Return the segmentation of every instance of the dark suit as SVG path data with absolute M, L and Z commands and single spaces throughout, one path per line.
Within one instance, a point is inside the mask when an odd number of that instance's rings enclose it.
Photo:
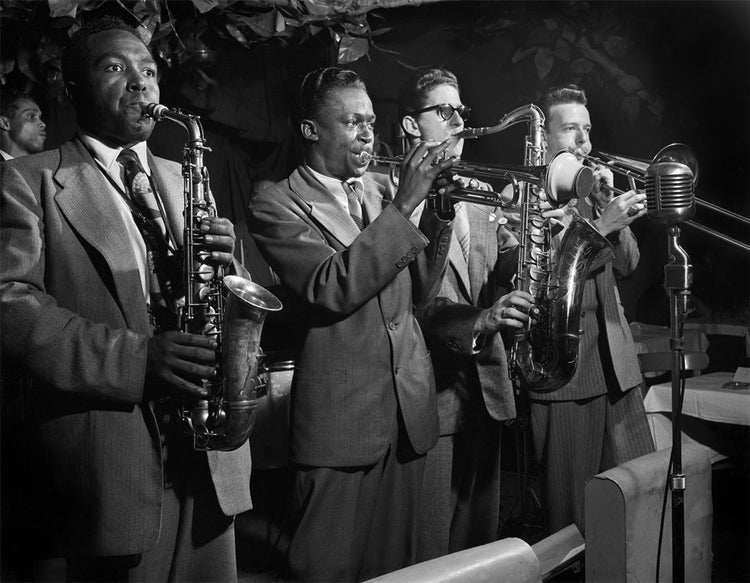
M 499 333 L 487 338 L 479 351 L 474 353 L 473 326 L 480 313 L 509 291 L 511 279 L 516 270 L 517 240 L 500 224 L 497 209 L 479 205 L 464 205 L 470 233 L 470 250 L 467 262 L 454 235 L 450 248 L 448 269 L 437 298 L 418 315 L 433 357 L 437 383 L 440 438 L 437 446 L 428 453 L 422 493 L 418 558 L 424 560 L 496 540 L 499 514 L 500 442 L 500 421 L 515 417 L 515 403 L 504 343 Z
M 138 269 L 112 187 L 80 140 L 76 139 L 57 149 L 2 163 L 2 273 L 0 283 L 3 360 L 20 366 L 33 378 L 24 425 L 29 451 L 28 462 L 44 480 L 27 483 L 35 518 L 35 541 L 48 540 L 50 551 L 67 556 L 135 555 L 153 550 L 159 540 L 164 496 L 163 453 L 156 418 L 144 395 L 147 345 L 152 334 Z M 247 444 L 235 452 L 195 454 L 195 463 L 213 480 L 213 499 L 227 517 L 251 508 L 249 489 L 249 449 Z M 183 184 L 180 165 L 151 156 L 152 176 L 166 208 L 166 219 L 180 239 L 182 234 Z
M 584 332 L 580 338 L 577 370 L 570 382 L 559 390 L 549 393 L 530 393 L 534 443 L 537 455 L 545 469 L 545 495 L 551 531 L 556 531 L 574 522 L 583 533 L 583 498 L 585 482 L 591 476 L 654 450 L 639 387 L 642 379 L 633 340 L 618 294 L 615 273 L 626 277 L 636 268 L 640 257 L 637 243 L 630 229 L 626 227 L 608 237 L 613 247 L 600 253 L 611 259 L 602 265 L 601 259 L 595 262 L 584 284 L 580 329 Z M 594 219 L 593 207 L 582 200 L 577 206 L 583 218 Z
M 298 319 L 288 338 L 299 350 L 292 390 L 290 456 L 298 466 L 297 478 L 304 474 L 299 467 L 338 468 L 342 471 L 308 480 L 303 488 L 337 488 L 351 474 L 368 474 L 386 458 L 419 460 L 437 441 L 438 427 L 433 371 L 423 337 L 411 307 L 423 304 L 435 294 L 446 265 L 450 226 L 431 215 L 423 219 L 420 232 L 389 203 L 395 192 L 385 176 L 364 175 L 364 211 L 369 223 L 361 233 L 347 212 L 304 165 L 285 180 L 259 193 L 251 206 L 250 231 L 267 261 L 279 276 L 285 290 L 285 311 Z M 374 522 L 387 516 L 411 516 L 411 504 L 398 494 L 389 495 L 382 483 L 380 509 L 368 508 L 366 499 L 348 500 L 341 492 L 336 507 L 340 518 L 315 513 L 324 501 L 299 500 L 299 525 L 290 550 L 290 565 L 295 575 L 312 579 L 345 580 L 368 577 L 401 566 L 413 556 L 408 524 L 382 526 L 396 530 L 380 533 Z M 396 556 L 389 549 L 372 565 L 359 555 L 389 541 L 394 544 Z M 388 485 L 409 486 L 405 496 L 416 496 L 421 470 L 401 483 L 397 477 L 388 478 Z M 401 447 L 412 454 L 400 456 Z M 407 460 L 405 472 L 413 472 Z M 364 512 L 379 516 L 366 518 Z

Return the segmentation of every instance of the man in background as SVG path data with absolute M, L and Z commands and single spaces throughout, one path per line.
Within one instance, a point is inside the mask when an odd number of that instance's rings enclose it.
M 605 167 L 594 168 L 596 183 L 589 197 L 547 215 L 558 217 L 563 228 L 567 226 L 575 212 L 588 219 L 611 244 L 594 261 L 585 281 L 582 301 L 577 371 L 568 384 L 552 393 L 530 392 L 530 401 L 534 446 L 544 472 L 544 499 L 547 507 L 550 532 L 555 532 L 573 523 L 584 533 L 584 486 L 591 476 L 653 451 L 654 447 L 639 388 L 642 380 L 634 344 L 617 290 L 616 277 L 629 275 L 636 267 L 640 257 L 637 243 L 629 227 L 632 222 L 645 214 L 645 195 L 631 191 L 615 198 L 607 187 L 612 185 L 614 175 Z M 584 91 L 573 85 L 549 89 L 538 102 L 544 113 L 547 163 L 559 151 L 569 151 L 580 157 L 589 154 L 592 148 L 590 139 L 591 123 Z M 559 245 L 565 230 L 555 236 L 553 245 Z
M 0 96 L 0 156 L 5 160 L 43 151 L 46 138 L 45 126 L 39 106 L 28 94 L 4 87 Z
M 518 241 L 503 225 L 502 217 L 497 207 L 460 202 L 456 204 L 449 254 L 449 265 L 436 299 L 417 313 L 435 366 L 440 432 L 439 444 L 428 452 L 421 497 L 418 559 L 422 561 L 496 540 L 500 513 L 500 449 L 501 421 L 515 417 L 515 403 L 501 331 L 526 326 L 534 299 L 527 292 L 509 291 L 517 265 Z M 424 141 L 441 141 L 450 138 L 451 148 L 446 153 L 460 157 L 464 141 L 451 137 L 463 130 L 469 110 L 461 101 L 458 82 L 454 74 L 444 68 L 432 67 L 419 70 L 400 87 L 399 102 L 401 125 L 412 146 Z M 474 179 L 458 176 L 453 179 L 462 186 L 489 188 Z

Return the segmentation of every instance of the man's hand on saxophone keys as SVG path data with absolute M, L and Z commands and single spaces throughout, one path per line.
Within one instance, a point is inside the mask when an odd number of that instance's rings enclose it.
M 207 398 L 207 393 L 200 383 L 200 379 L 210 379 L 216 375 L 217 343 L 213 337 L 174 331 L 168 331 L 150 338 L 148 342 L 147 363 L 146 375 L 168 385 L 175 392 L 189 398 Z
M 222 265 L 229 265 L 233 257 L 235 242 L 235 237 L 234 228 L 232 222 L 228 219 L 220 217 L 206 217 L 201 220 L 199 229 L 203 236 L 203 242 L 207 250 L 211 252 L 211 259 L 215 262 Z
M 522 328 L 526 327 L 531 320 L 532 325 L 535 320 L 529 314 L 533 314 L 534 302 L 533 296 L 528 291 L 514 290 L 499 299 L 490 307 L 481 312 L 474 325 L 474 335 L 488 335 L 496 333 L 503 327 Z

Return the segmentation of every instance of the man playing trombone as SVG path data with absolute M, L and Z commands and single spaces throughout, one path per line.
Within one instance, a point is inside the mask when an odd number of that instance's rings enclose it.
M 569 224 L 571 214 L 576 212 L 590 221 L 611 242 L 611 249 L 605 249 L 595 261 L 584 284 L 581 312 L 581 330 L 577 371 L 568 384 L 550 393 L 532 393 L 530 402 L 535 450 L 544 470 L 544 494 L 551 533 L 574 522 L 582 533 L 584 529 L 584 488 L 586 480 L 597 473 L 653 451 L 654 447 L 647 421 L 639 387 L 642 380 L 633 340 L 618 295 L 616 277 L 629 275 L 636 267 L 640 257 L 637 243 L 629 227 L 632 222 L 645 214 L 645 195 L 631 190 L 613 198 L 611 187 L 614 177 L 609 169 L 600 165 L 593 169 L 596 181 L 592 194 L 578 202 L 576 210 L 571 207 L 545 213 L 547 217 L 559 219 L 564 229 Z M 590 140 L 591 123 L 584 91 L 574 85 L 549 89 L 541 98 L 540 105 L 544 113 L 547 162 L 560 151 L 571 151 L 580 159 L 588 155 L 592 148 Z M 562 232 L 554 239 L 559 242 Z
M 506 293 L 516 268 L 518 241 L 503 225 L 498 207 L 456 203 L 449 253 L 449 265 L 437 297 L 417 314 L 433 358 L 437 386 L 440 438 L 435 448 L 428 452 L 422 489 L 417 557 L 421 561 L 473 546 L 496 540 L 499 514 L 500 449 L 501 421 L 515 417 L 515 405 L 501 330 L 526 326 L 533 301 L 529 293 L 521 291 Z M 400 89 L 399 102 L 401 124 L 412 146 L 423 140 L 443 141 L 463 130 L 469 108 L 461 103 L 458 82 L 452 72 L 439 68 L 425 68 L 416 72 Z M 460 156 L 464 141 L 455 139 L 449 154 Z M 477 187 L 475 178 L 455 177 L 463 186 Z M 412 221 L 418 221 L 419 207 Z

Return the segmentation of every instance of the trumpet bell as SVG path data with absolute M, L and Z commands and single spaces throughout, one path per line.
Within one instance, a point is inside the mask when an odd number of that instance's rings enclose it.
M 562 206 L 573 198 L 584 198 L 592 191 L 595 181 L 592 170 L 579 162 L 575 155 L 567 151 L 561 151 L 552 158 L 546 171 L 545 188 L 549 200 L 558 206 Z

